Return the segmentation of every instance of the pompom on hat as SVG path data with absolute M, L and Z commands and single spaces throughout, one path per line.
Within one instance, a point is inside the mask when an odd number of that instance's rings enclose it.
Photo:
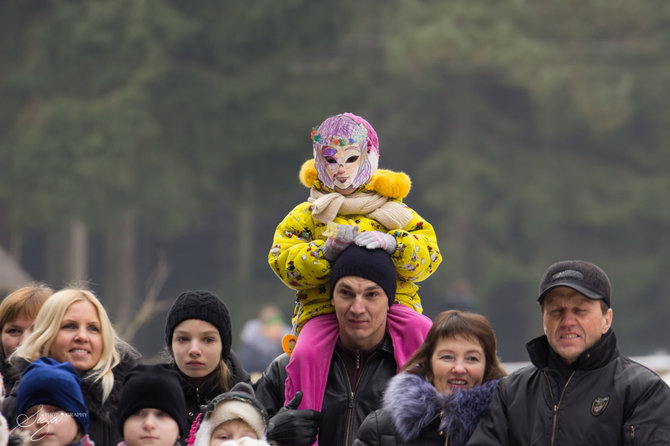
M 171 351 L 172 339 L 175 327 L 185 320 L 192 319 L 202 320 L 210 323 L 216 327 L 221 337 L 222 349 L 222 358 L 227 359 L 230 355 L 232 340 L 232 325 L 229 311 L 227 307 L 220 298 L 208 291 L 202 290 L 194 290 L 181 293 L 172 306 L 168 313 L 165 328 L 165 344 Z
M 33 406 L 45 404 L 57 407 L 71 415 L 82 429 L 83 433 L 87 435 L 90 419 L 88 409 L 85 402 L 81 388 L 81 379 L 72 365 L 68 362 L 61 363 L 50 357 L 41 357 L 30 363 L 23 373 L 18 389 L 16 398 L 17 414 L 22 415 Z

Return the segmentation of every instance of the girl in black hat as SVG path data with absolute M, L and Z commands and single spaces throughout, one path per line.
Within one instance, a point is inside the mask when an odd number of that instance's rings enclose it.
M 243 368 L 231 348 L 232 338 L 232 331 L 230 315 L 226 305 L 216 296 L 209 291 L 198 290 L 183 292 L 177 299 L 168 313 L 165 329 L 165 340 L 170 359 L 167 367 L 177 370 L 180 376 L 180 381 L 186 401 L 187 421 L 190 426 L 200 412 L 200 406 L 207 403 L 216 396 L 230 390 L 237 382 L 249 382 L 249 375 Z

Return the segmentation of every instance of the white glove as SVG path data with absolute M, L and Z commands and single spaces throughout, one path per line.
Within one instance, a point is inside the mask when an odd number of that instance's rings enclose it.
M 359 246 L 365 247 L 370 250 L 380 248 L 391 254 L 396 250 L 397 244 L 395 237 L 389 234 L 377 231 L 366 231 L 358 234 L 354 241 Z
M 355 226 L 344 225 L 338 224 L 337 226 L 336 235 L 328 237 L 328 238 L 322 248 L 321 247 L 324 257 L 330 261 L 334 261 L 344 249 L 345 249 L 353 242 L 357 235 L 359 227 Z

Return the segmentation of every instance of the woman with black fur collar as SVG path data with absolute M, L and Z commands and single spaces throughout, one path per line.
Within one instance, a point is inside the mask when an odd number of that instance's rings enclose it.
M 140 356 L 136 350 L 117 336 L 106 311 L 99 300 L 90 290 L 70 288 L 58 291 L 45 301 L 36 317 L 32 333 L 10 357 L 13 372 L 17 378 L 14 386 L 3 405 L 3 413 L 12 428 L 16 423 L 16 393 L 21 380 L 20 374 L 30 363 L 43 356 L 48 356 L 58 361 L 71 363 L 81 378 L 81 387 L 86 405 L 90 413 L 89 435 L 97 446 L 114 446 L 122 439 L 116 429 L 117 408 L 123 381 L 127 372 L 138 363 Z
M 481 416 L 485 413 L 494 394 L 498 380 L 506 374 L 496 355 L 496 340 L 494 332 L 486 318 L 479 314 L 450 310 L 438 314 L 424 342 L 404 366 L 401 373 L 391 379 L 386 389 L 382 408 L 370 414 L 361 426 L 353 446 L 394 445 L 438 445 L 461 446 L 465 445 Z

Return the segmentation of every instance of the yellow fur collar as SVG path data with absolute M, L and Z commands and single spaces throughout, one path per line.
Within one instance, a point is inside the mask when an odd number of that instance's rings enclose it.
M 392 199 L 404 199 L 408 194 L 411 187 L 411 181 L 408 175 L 403 172 L 396 172 L 389 170 L 381 169 L 377 169 L 370 181 L 365 185 L 363 190 L 370 190 Z M 299 175 L 300 180 L 303 185 L 309 188 L 314 187 L 323 188 L 323 186 L 318 178 L 318 174 L 315 165 L 314 159 L 309 159 L 303 163 Z

